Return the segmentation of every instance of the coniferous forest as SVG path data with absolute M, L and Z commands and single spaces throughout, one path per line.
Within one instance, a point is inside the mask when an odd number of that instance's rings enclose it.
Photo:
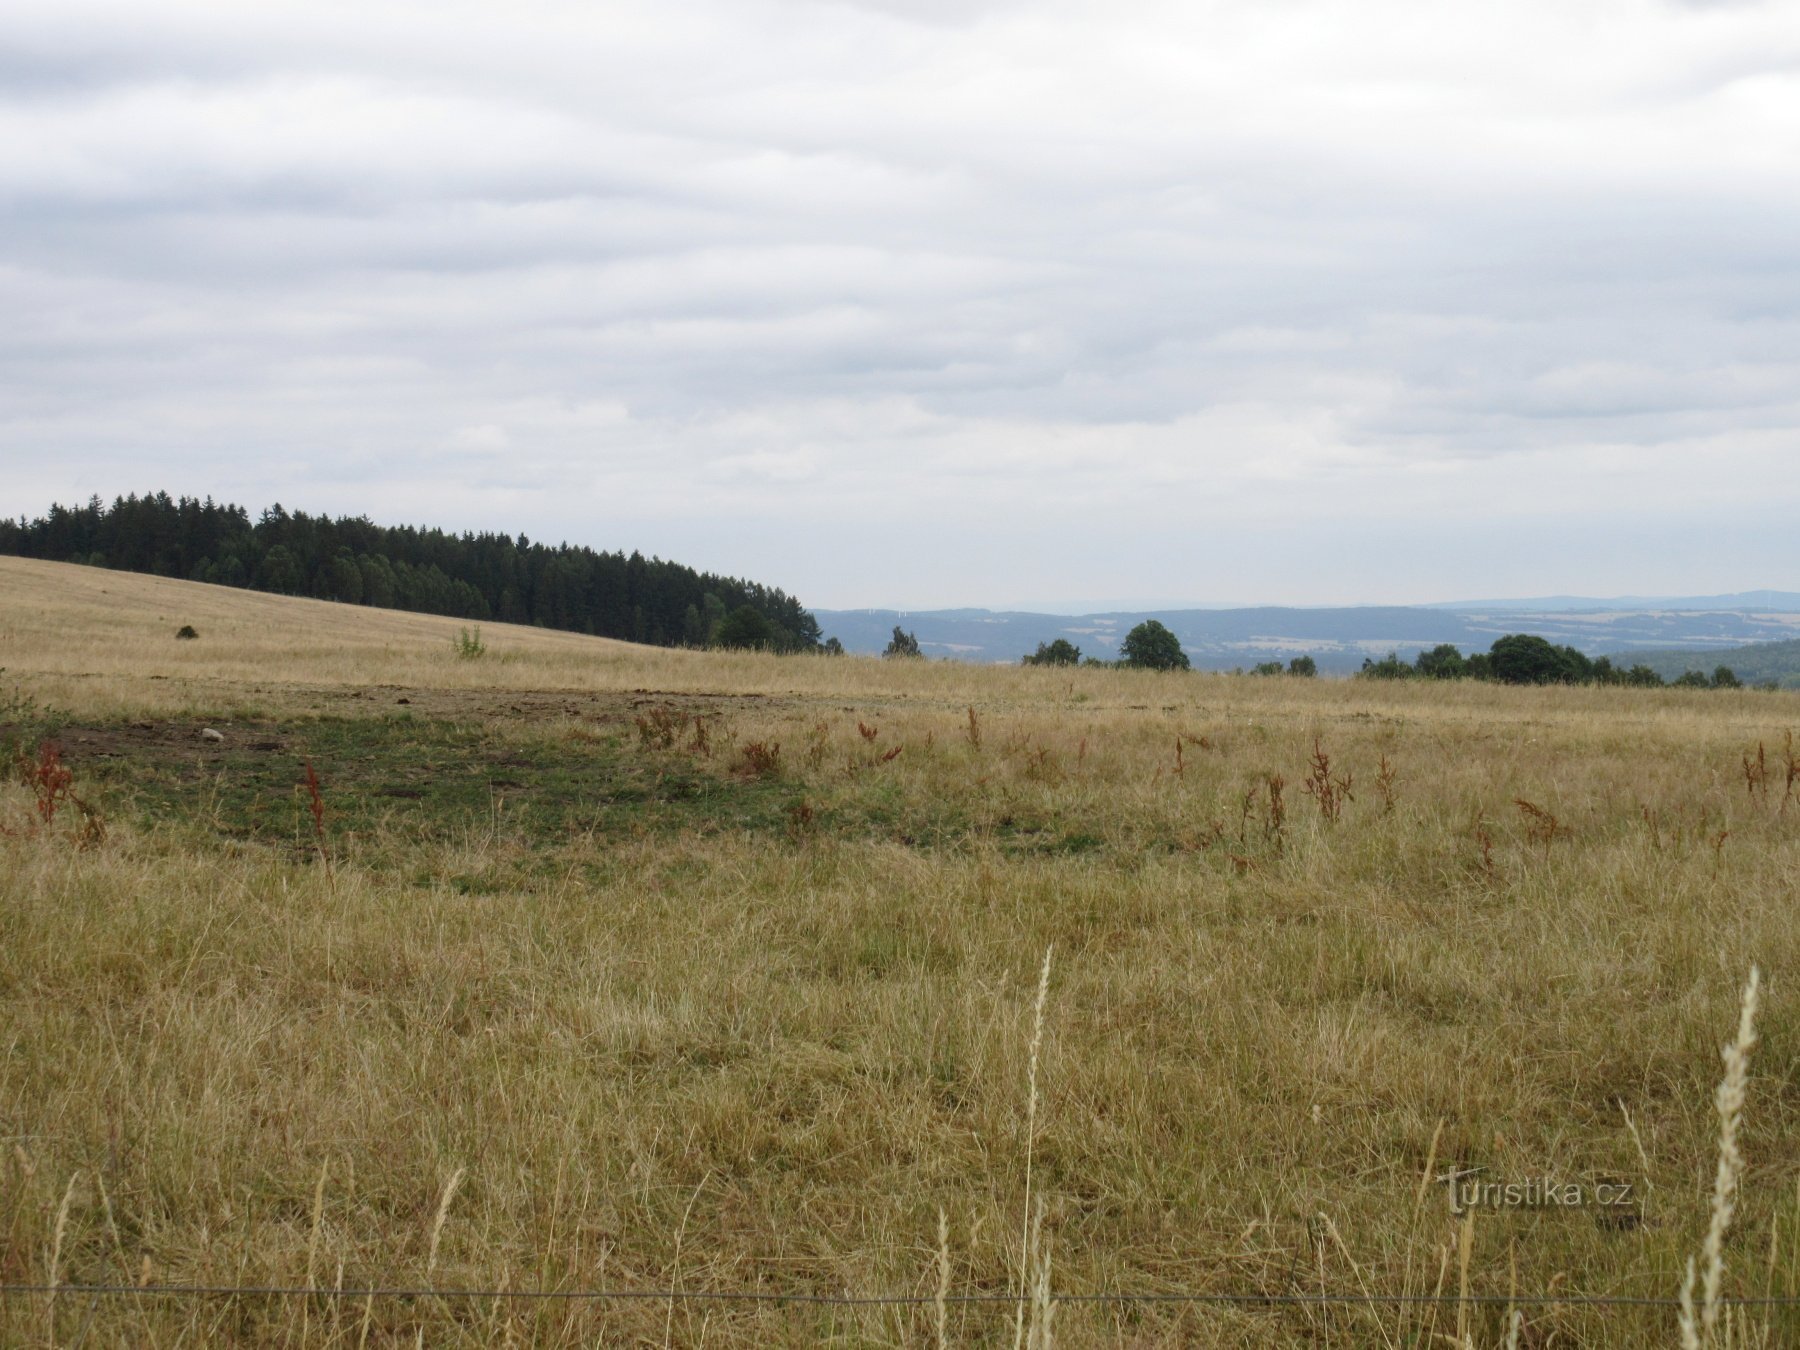
M 97 496 L 81 507 L 54 506 L 40 519 L 0 520 L 0 554 L 76 563 L 335 601 L 485 620 L 522 623 L 666 646 L 755 645 L 790 651 L 818 649 L 821 631 L 815 618 L 792 595 L 754 582 L 700 572 L 671 561 L 562 544 L 551 546 L 519 536 L 376 525 L 365 517 L 318 517 L 272 505 L 253 522 L 245 507 L 159 493 L 118 498 L 108 507 Z

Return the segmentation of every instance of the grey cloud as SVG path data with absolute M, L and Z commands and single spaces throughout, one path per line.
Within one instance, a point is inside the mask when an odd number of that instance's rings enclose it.
M 1310 601 L 1318 568 L 1284 553 L 1274 595 L 1206 579 L 1284 518 L 1306 538 L 1347 540 L 1394 505 L 1493 514 L 1496 541 L 1551 495 L 1626 547 L 1637 500 L 1615 471 L 1619 454 L 1702 456 L 1708 485 L 1757 517 L 1799 505 L 1797 486 L 1769 481 L 1770 445 L 1800 439 L 1800 188 L 1779 167 L 1800 151 L 1800 93 L 1777 76 L 1795 55 L 1776 15 L 1601 7 L 1588 33 L 1558 5 L 1521 4 L 1503 25 L 1353 4 L 1169 7 L 769 3 L 526 7 L 96 6 L 79 27 L 66 8 L 25 0 L 0 71 L 0 298 L 17 321 L 0 335 L 0 511 L 37 511 L 51 498 L 156 486 L 482 525 L 619 543 L 702 548 L 733 571 L 765 558 L 801 570 L 770 577 L 821 603 L 968 601 L 1095 581 L 1096 594 L 1142 591 L 1154 550 L 1123 547 L 1138 520 L 1206 522 L 1170 535 L 1157 565 L 1193 572 L 1192 594 Z M 992 576 L 937 565 L 877 529 L 849 556 L 823 522 L 891 514 L 938 523 L 944 548 L 976 550 Z M 1507 589 L 1474 531 L 1463 592 Z M 1408 577 L 1367 564 L 1368 598 L 1395 598 Z M 1647 568 L 1670 565 L 1647 528 L 1635 554 Z M 1555 485 L 1512 492 L 1508 463 Z M 1094 554 L 1057 554 L 1073 524 Z M 1718 580 L 1716 590 L 1780 580 L 1760 573 Z M 1520 590 L 1599 590 L 1573 577 Z

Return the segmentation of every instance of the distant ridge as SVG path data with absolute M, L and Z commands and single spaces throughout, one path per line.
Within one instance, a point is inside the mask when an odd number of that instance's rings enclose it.
M 1461 611 L 1519 611 L 1534 612 L 1557 611 L 1632 611 L 1648 609 L 1678 611 L 1740 610 L 1758 611 L 1800 612 L 1800 591 L 1754 590 L 1727 594 L 1694 596 L 1628 596 L 1601 598 L 1565 595 L 1507 600 L 1470 600 L 1434 603 L 1421 608 Z

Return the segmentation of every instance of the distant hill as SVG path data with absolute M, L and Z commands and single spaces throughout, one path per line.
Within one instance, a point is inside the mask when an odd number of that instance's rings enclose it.
M 1630 652 L 1627 658 L 1631 663 L 1647 665 L 1669 681 L 1690 670 L 1698 670 L 1710 674 L 1719 665 L 1728 666 L 1744 683 L 1761 684 L 1773 681 L 1785 687 L 1800 688 L 1800 638 L 1699 652 L 1688 650 L 1642 650 Z
M 1609 598 L 1557 596 L 1504 600 L 1475 600 L 1437 603 L 1424 607 L 1457 611 L 1524 611 L 1528 612 L 1646 610 L 1669 611 L 1722 610 L 1800 612 L 1800 592 L 1755 590 L 1721 595 L 1671 597 L 1630 596 Z
M 896 625 L 916 634 L 926 655 L 980 662 L 1012 662 L 1059 637 L 1076 644 L 1084 655 L 1112 659 L 1124 635 L 1137 623 L 1153 617 L 1175 632 L 1196 667 L 1225 670 L 1304 654 L 1313 656 L 1323 672 L 1347 673 L 1392 651 L 1409 660 L 1420 650 L 1450 642 L 1466 653 L 1485 650 L 1507 633 L 1533 633 L 1592 655 L 1630 653 L 1645 649 L 1690 653 L 1800 637 L 1800 613 L 1768 609 L 1624 610 L 1452 610 L 1434 607 L 1371 606 L 1334 608 L 1269 607 L 1116 612 L 1074 616 L 964 609 L 905 612 L 892 610 L 816 611 L 822 633 L 839 639 L 850 652 L 876 653 L 886 646 Z

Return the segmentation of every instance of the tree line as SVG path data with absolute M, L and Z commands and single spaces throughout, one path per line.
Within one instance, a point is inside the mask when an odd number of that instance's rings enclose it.
M 489 533 L 453 533 L 433 528 L 378 526 L 365 517 L 314 516 L 272 505 L 253 522 L 245 507 L 159 493 L 69 507 L 55 505 L 40 519 L 0 520 L 0 554 L 98 566 L 292 595 L 482 620 L 522 623 L 664 646 L 742 646 L 784 651 L 820 650 L 818 621 L 792 595 L 751 581 L 702 572 L 662 559 Z
M 1647 665 L 1618 666 L 1607 656 L 1591 658 L 1571 646 L 1553 644 L 1541 636 L 1514 633 L 1497 639 L 1488 652 L 1465 655 L 1453 644 L 1440 644 L 1406 663 L 1393 651 L 1381 660 L 1365 659 L 1359 677 L 1370 679 L 1471 679 L 1523 685 L 1586 684 L 1644 687 L 1741 688 L 1742 683 L 1730 667 L 1721 664 L 1711 675 L 1691 670 L 1670 683 Z M 1062 637 L 1039 645 L 1036 651 L 1020 659 L 1027 666 L 1105 666 L 1159 670 L 1187 670 L 1191 665 L 1175 634 L 1153 619 L 1135 626 L 1122 642 L 1120 660 L 1111 662 L 1083 656 L 1079 648 Z M 1285 664 L 1271 660 L 1257 665 L 1248 673 L 1259 676 L 1317 677 L 1315 658 L 1303 654 Z M 886 655 L 918 655 L 916 641 L 898 628 Z
M 1405 662 L 1393 651 L 1380 661 L 1365 659 L 1359 676 L 1367 679 L 1472 679 L 1519 685 L 1606 685 L 1639 687 L 1740 688 L 1743 684 L 1729 666 L 1719 665 L 1710 677 L 1701 671 L 1689 671 L 1670 683 L 1648 665 L 1617 666 L 1608 656 L 1590 658 L 1572 646 L 1554 644 L 1538 635 L 1510 634 L 1496 640 L 1488 652 L 1465 655 L 1453 644 L 1441 644 L 1427 651 L 1421 649 L 1413 662 Z

